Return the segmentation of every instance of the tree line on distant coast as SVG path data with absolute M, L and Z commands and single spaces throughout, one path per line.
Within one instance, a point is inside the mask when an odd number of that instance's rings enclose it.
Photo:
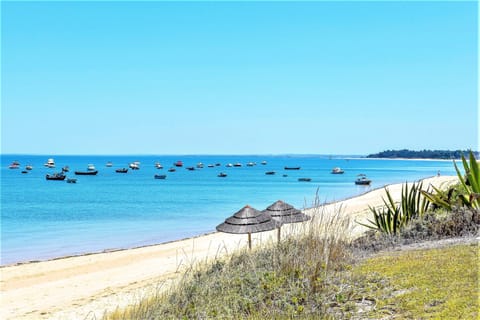
M 366 158 L 401 158 L 414 159 L 412 158 L 421 159 L 460 159 L 462 155 L 468 154 L 471 150 L 425 150 L 417 151 L 405 149 L 400 150 L 388 150 L 373 154 L 369 154 Z M 478 150 L 477 152 L 473 152 L 476 157 L 480 156 Z

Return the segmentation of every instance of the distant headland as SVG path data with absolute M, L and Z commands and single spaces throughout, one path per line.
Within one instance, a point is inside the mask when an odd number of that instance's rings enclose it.
M 400 150 L 388 150 L 373 154 L 369 154 L 366 158 L 392 158 L 415 159 L 460 159 L 462 155 L 468 156 L 470 150 L 425 150 L 417 151 L 405 149 Z M 479 154 L 479 151 L 474 151 L 474 155 L 478 158 Z

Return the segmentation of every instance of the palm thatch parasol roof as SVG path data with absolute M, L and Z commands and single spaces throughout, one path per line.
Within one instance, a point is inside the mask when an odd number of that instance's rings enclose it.
M 274 219 L 286 224 L 290 223 L 294 223 L 306 221 L 310 219 L 310 216 L 306 215 L 302 211 L 295 208 L 289 204 L 282 201 L 278 200 L 263 211 L 267 213 Z
M 273 219 L 268 213 L 257 210 L 247 205 L 241 209 L 232 216 L 226 219 L 225 222 L 217 226 L 215 230 L 227 233 L 242 234 L 248 234 L 249 248 L 251 248 L 251 233 L 254 233 L 272 230 L 283 225 L 280 221 Z

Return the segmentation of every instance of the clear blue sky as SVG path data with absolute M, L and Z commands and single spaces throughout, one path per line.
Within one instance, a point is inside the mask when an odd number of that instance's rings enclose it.
M 221 2 L 76 2 L 8 2 L 2 1 L 2 153 L 77 154 L 366 154 L 389 149 L 478 149 L 478 2 L 253 2 L 243 3 Z

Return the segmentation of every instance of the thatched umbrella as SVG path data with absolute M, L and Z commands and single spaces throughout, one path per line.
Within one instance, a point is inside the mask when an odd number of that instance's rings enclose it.
M 251 233 L 269 231 L 281 226 L 282 222 L 279 221 L 272 218 L 268 213 L 257 210 L 247 205 L 230 217 L 225 220 L 225 222 L 217 226 L 215 230 L 227 233 L 240 234 L 248 233 L 248 239 L 249 247 L 251 250 Z
M 282 222 L 282 224 L 295 223 L 306 221 L 310 219 L 310 216 L 306 215 L 301 211 L 295 208 L 289 204 L 282 201 L 278 200 L 263 211 L 267 213 L 274 219 L 278 221 Z M 277 236 L 279 242 L 280 240 L 280 230 L 281 226 L 279 226 Z

